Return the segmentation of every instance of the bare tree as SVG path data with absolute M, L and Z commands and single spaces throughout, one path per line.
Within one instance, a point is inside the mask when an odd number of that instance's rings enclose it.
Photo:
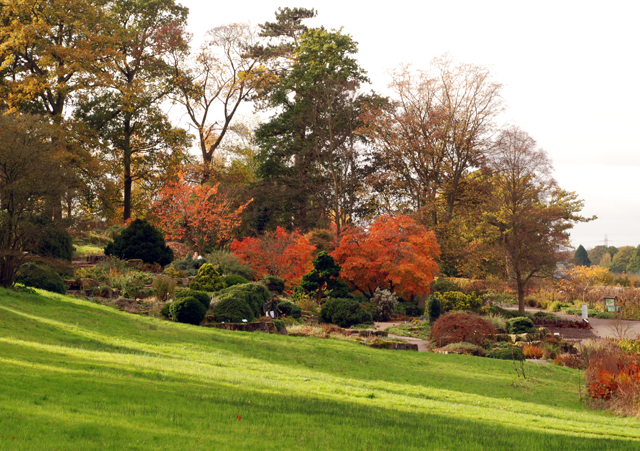
M 233 130 L 232 121 L 243 101 L 250 99 L 260 87 L 261 83 L 269 76 L 257 57 L 248 55 L 247 50 L 255 44 L 257 38 L 253 29 L 248 24 L 231 24 L 214 28 L 207 32 L 205 41 L 195 54 L 187 58 L 181 53 L 174 54 L 172 63 L 175 83 L 178 89 L 174 100 L 184 106 L 192 126 L 197 130 L 199 147 L 202 155 L 205 178 L 208 173 L 216 151 L 221 145 L 226 135 Z

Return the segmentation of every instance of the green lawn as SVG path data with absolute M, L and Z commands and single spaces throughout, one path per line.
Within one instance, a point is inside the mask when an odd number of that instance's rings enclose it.
M 184 325 L 124 313 L 103 306 L 55 294 L 32 295 L 0 289 L 0 450 L 245 450 L 426 450 L 589 450 L 640 449 L 640 421 L 586 409 L 578 400 L 579 372 L 561 367 L 528 365 L 529 381 L 518 380 L 512 362 L 453 355 L 379 350 L 344 341 L 234 332 Z
M 77 256 L 104 255 L 104 246 L 97 245 L 93 244 L 75 244 L 75 249 L 76 247 L 75 254 Z

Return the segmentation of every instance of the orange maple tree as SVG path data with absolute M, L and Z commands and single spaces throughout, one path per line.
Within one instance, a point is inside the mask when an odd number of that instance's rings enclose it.
M 341 277 L 367 296 L 371 297 L 377 287 L 398 293 L 406 299 L 412 299 L 418 295 L 428 293 L 430 285 L 438 271 L 438 265 L 436 261 L 440 254 L 434 232 L 428 230 L 407 216 L 389 216 L 385 215 L 377 219 L 370 227 L 368 231 L 360 227 L 350 227 L 344 231 L 339 247 L 331 254 L 342 267 Z
M 242 205 L 236 207 L 234 201 L 219 191 L 219 183 L 213 184 L 199 184 L 188 182 L 181 176 L 179 180 L 167 184 L 161 191 L 158 199 L 153 206 L 153 211 L 158 220 L 158 224 L 165 233 L 165 239 L 186 241 L 202 255 L 208 245 L 220 244 L 229 239 L 241 222 L 240 215 L 250 201 Z
M 313 268 L 312 261 L 315 248 L 306 237 L 296 232 L 289 233 L 281 227 L 277 227 L 275 232 L 268 232 L 258 238 L 246 237 L 242 241 L 234 240 L 231 245 L 232 252 L 245 264 L 255 271 L 256 280 L 265 275 L 270 275 L 283 278 L 289 287 L 299 284 L 303 275 L 307 273 Z

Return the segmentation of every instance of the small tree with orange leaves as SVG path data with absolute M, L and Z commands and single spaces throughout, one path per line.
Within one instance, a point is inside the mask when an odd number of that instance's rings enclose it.
M 275 232 L 268 232 L 258 238 L 247 237 L 240 241 L 234 240 L 231 245 L 231 249 L 240 260 L 254 270 L 256 280 L 265 275 L 277 276 L 285 280 L 289 287 L 299 284 L 303 275 L 307 273 L 313 268 L 312 261 L 315 248 L 306 237 L 296 232 L 289 233 L 281 227 L 277 227 Z
M 376 288 L 388 288 L 391 292 L 396 292 L 408 299 L 413 299 L 415 296 L 428 293 L 430 285 L 438 271 L 436 259 L 440 256 L 435 234 L 406 216 L 381 216 L 371 226 L 368 231 L 359 227 L 350 227 L 343 232 L 340 246 L 331 254 L 342 267 L 341 278 L 347 281 L 368 297 L 372 297 Z
M 186 241 L 202 255 L 207 246 L 220 244 L 230 239 L 234 231 L 241 223 L 240 215 L 250 201 L 237 207 L 232 200 L 219 191 L 219 183 L 213 184 L 197 184 L 188 182 L 181 176 L 179 181 L 169 183 L 161 191 L 158 199 L 153 206 L 153 211 L 158 220 L 158 225 L 164 230 L 166 239 Z

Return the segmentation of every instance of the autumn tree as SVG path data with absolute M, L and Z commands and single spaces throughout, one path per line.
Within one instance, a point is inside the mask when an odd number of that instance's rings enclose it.
M 574 257 L 578 264 L 582 266 L 591 266 L 591 262 L 589 259 L 588 253 L 582 245 L 579 245 L 574 255 Z
M 313 267 L 312 263 L 314 247 L 307 238 L 297 232 L 289 233 L 281 227 L 277 227 L 275 232 L 267 232 L 258 237 L 245 237 L 242 241 L 234 240 L 231 245 L 232 250 L 242 263 L 248 265 L 255 273 L 256 281 L 266 274 L 283 278 L 291 287 L 299 284 L 303 275 L 309 272 Z
M 428 293 L 430 285 L 438 271 L 438 263 L 439 251 L 434 233 L 407 216 L 385 216 L 379 217 L 366 231 L 363 227 L 351 226 L 344 231 L 340 244 L 332 255 L 341 266 L 341 278 L 367 296 L 372 297 L 377 287 L 398 293 L 406 299 L 412 299 L 419 295 Z
M 57 193 L 55 198 L 46 200 L 48 216 L 61 217 L 61 197 L 69 198 L 67 214 L 71 213 L 71 205 L 80 198 L 76 193 L 98 188 L 93 181 L 104 173 L 103 169 L 91 155 L 81 125 L 73 122 L 70 117 L 70 109 L 78 100 L 79 96 L 97 85 L 107 54 L 108 43 L 106 29 L 105 8 L 106 2 L 99 0 L 64 0 L 50 1 L 28 0 L 8 0 L 1 3 L 0 12 L 0 109 L 41 115 L 57 126 L 66 128 L 68 132 L 58 137 L 66 147 L 65 158 L 60 161 L 61 169 L 67 173 L 67 190 Z M 92 178 L 82 177 L 88 172 L 92 173 Z
M 616 252 L 611 261 L 611 265 L 610 269 L 613 274 L 619 274 L 627 271 L 627 266 L 629 263 L 635 249 L 633 246 L 623 246 L 618 248 L 618 252 Z
M 165 239 L 170 240 L 186 241 L 202 255 L 207 247 L 223 244 L 229 240 L 241 222 L 240 216 L 247 204 L 237 206 L 234 201 L 219 191 L 219 183 L 213 184 L 209 183 L 201 184 L 188 182 L 181 176 L 179 180 L 170 182 L 160 191 L 158 199 L 154 204 L 152 209 L 158 220 L 159 227 L 165 231 Z
M 60 161 L 65 151 L 58 138 L 62 133 L 59 128 L 47 124 L 47 120 L 41 117 L 15 114 L 0 115 L 0 285 L 5 287 L 13 285 L 16 272 L 24 257 L 23 252 L 29 242 L 36 239 L 42 232 L 42 221 L 37 221 L 37 216 L 44 213 L 44 199 L 59 195 L 65 188 L 64 172 L 60 168 Z
M 376 165 L 379 171 L 370 179 L 384 210 L 405 212 L 422 211 L 422 221 L 437 233 L 445 263 L 453 259 L 446 238 L 456 233 L 448 228 L 453 225 L 461 194 L 465 177 L 473 170 L 483 166 L 490 148 L 491 138 L 495 130 L 494 120 L 505 108 L 501 96 L 502 85 L 493 80 L 489 70 L 481 66 L 455 62 L 448 54 L 433 60 L 427 70 L 416 70 L 408 66 L 402 66 L 391 73 L 392 81 L 389 86 L 392 93 L 391 103 L 367 115 L 368 133 L 377 142 Z
M 106 159 L 112 163 L 114 173 L 118 174 L 122 189 L 123 219 L 128 220 L 132 213 L 132 195 L 135 182 L 141 187 L 169 165 L 185 158 L 189 140 L 184 130 L 174 127 L 159 106 L 173 88 L 170 84 L 170 67 L 166 58 L 180 48 L 186 48 L 182 27 L 186 22 L 188 10 L 173 0 L 115 0 L 108 9 L 107 24 L 110 37 L 110 52 L 99 85 L 81 100 L 77 116 L 95 130 L 102 141 Z
M 546 154 L 527 133 L 513 126 L 504 130 L 496 139 L 495 148 L 490 164 L 493 171 L 492 184 L 493 194 L 489 202 L 485 218 L 494 236 L 494 243 L 503 254 L 508 277 L 515 283 L 518 295 L 520 315 L 525 313 L 524 297 L 526 285 L 535 277 L 551 276 L 562 253 L 569 245 L 569 231 L 575 223 L 592 220 L 578 215 L 584 203 L 577 198 L 577 194 L 561 189 L 551 176 L 552 166 Z
M 612 284 L 614 278 L 609 269 L 597 265 L 591 266 L 582 265 L 573 268 L 567 272 L 559 284 L 562 289 L 575 295 L 577 294 L 581 296 L 583 300 L 588 293 L 596 287 L 605 286 Z

